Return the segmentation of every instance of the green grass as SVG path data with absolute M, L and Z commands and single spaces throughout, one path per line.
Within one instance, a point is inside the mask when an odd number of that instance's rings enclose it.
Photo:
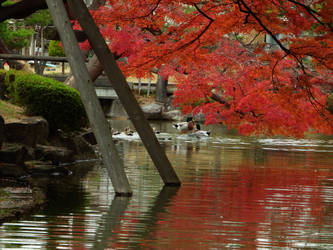
M 0 114 L 5 120 L 10 119 L 18 119 L 23 117 L 24 116 L 24 112 L 23 108 L 12 104 L 11 103 L 0 100 Z

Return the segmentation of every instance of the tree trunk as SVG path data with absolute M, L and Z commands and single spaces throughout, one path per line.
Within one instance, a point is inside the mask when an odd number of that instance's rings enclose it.
M 34 33 L 31 37 L 29 47 L 29 55 L 34 55 L 35 47 L 35 38 Z
M 90 84 L 91 80 L 76 39 L 65 10 L 62 0 L 46 0 L 48 4 L 53 20 L 58 30 L 69 62 L 78 83 L 81 98 L 86 110 L 86 112 L 92 127 L 101 153 L 104 164 L 106 167 L 112 182 L 115 191 L 117 195 L 130 196 L 132 195 L 132 191 L 125 173 L 121 159 L 118 154 L 117 150 L 112 139 L 111 130 L 100 105 L 93 86 Z
M 155 100 L 156 102 L 165 103 L 167 100 L 167 93 L 168 79 L 164 79 L 161 75 L 158 75 L 158 77 L 156 87 L 156 96 Z
M 87 65 L 88 71 L 92 81 L 93 82 L 100 76 L 103 71 L 103 68 L 96 55 L 93 55 L 92 59 L 91 57 Z M 65 85 L 66 84 L 76 89 L 78 89 L 78 87 L 72 74 L 71 73 L 65 81 Z

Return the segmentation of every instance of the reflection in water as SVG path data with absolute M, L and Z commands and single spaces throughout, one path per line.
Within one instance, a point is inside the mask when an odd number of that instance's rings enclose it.
M 101 223 L 98 228 L 96 232 L 93 247 L 93 249 L 104 249 L 107 247 L 108 243 L 108 239 L 112 239 L 112 237 L 116 237 L 116 227 L 120 225 L 120 218 L 124 213 L 128 205 L 130 198 L 128 197 L 115 197 L 110 206 L 107 212 L 101 219 Z
M 118 243 L 120 239 L 118 230 L 121 224 L 121 219 L 128 205 L 130 198 L 126 197 L 115 197 L 106 214 L 102 218 L 100 226 L 97 231 L 94 241 L 93 249 L 98 249 L 113 248 L 118 249 L 123 244 Z M 163 187 L 161 191 L 156 198 L 152 207 L 145 213 L 144 218 L 139 222 L 146 228 L 142 229 L 142 228 L 137 232 L 137 236 L 143 240 L 145 240 L 154 229 L 158 220 L 161 214 L 165 212 L 165 207 L 167 207 L 171 199 L 176 193 L 179 187 Z M 137 248 L 142 245 L 140 241 L 130 242 L 131 248 Z
M 119 197 L 115 198 L 112 186 L 103 167 L 97 164 L 80 183 L 49 187 L 50 204 L 45 210 L 28 218 L 3 224 L 0 228 L 0 249 L 13 248 L 29 249 L 33 248 L 50 249 L 215 249 L 235 248 L 256 249 L 272 248 L 277 249 L 293 248 L 298 249 L 333 249 L 333 140 L 329 138 L 319 138 L 303 140 L 246 138 L 227 134 L 219 134 L 213 129 L 213 137 L 208 140 L 202 141 L 180 138 L 169 129 L 168 124 L 155 124 L 158 129 L 172 135 L 172 141 L 161 142 L 182 183 L 180 188 L 162 188 L 163 184 L 146 151 L 141 142 L 120 141 L 117 145 L 124 162 L 134 194 L 131 198 Z M 124 127 L 128 124 L 117 124 Z

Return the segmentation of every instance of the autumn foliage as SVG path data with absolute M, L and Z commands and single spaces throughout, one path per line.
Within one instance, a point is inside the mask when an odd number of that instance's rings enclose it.
M 206 124 L 219 123 L 238 129 L 241 134 L 255 134 L 304 136 L 307 132 L 333 134 L 333 114 L 327 110 L 326 100 L 333 87 L 332 71 L 333 63 L 333 22 L 332 18 L 333 2 L 325 0 L 220 0 L 215 1 L 127 0 L 107 0 L 107 4 L 92 13 L 94 18 L 108 42 L 111 50 L 116 54 L 128 59 L 119 63 L 125 75 L 145 76 L 156 70 L 163 76 L 173 76 L 179 86 L 175 94 L 174 105 L 179 106 L 184 113 L 196 113 L 201 112 L 206 114 Z M 265 36 L 271 38 L 275 45 L 271 47 L 263 41 Z

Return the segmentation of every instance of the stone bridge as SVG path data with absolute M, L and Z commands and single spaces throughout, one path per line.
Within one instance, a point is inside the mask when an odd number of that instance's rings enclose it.
M 112 109 L 113 103 L 117 103 L 117 114 L 119 111 L 122 115 L 120 116 L 127 116 L 126 112 L 123 109 L 118 97 L 115 91 L 109 82 L 107 77 L 102 76 L 97 79 L 94 83 L 96 94 L 100 102 L 106 116 L 110 117 L 113 112 Z M 140 83 L 136 82 L 128 82 L 131 89 L 139 90 L 139 88 L 144 91 L 148 91 L 148 83 L 144 82 Z M 64 82 L 68 75 L 51 75 L 52 78 L 59 81 Z M 169 83 L 168 93 L 173 93 L 175 88 L 175 84 Z M 150 91 L 155 93 L 156 83 L 151 83 Z
M 107 78 L 105 77 L 99 77 L 94 83 L 96 95 L 100 101 L 101 105 L 106 116 L 110 116 L 111 114 L 112 104 L 114 100 L 118 100 L 119 99 L 115 91 L 110 84 Z M 58 81 L 64 82 L 66 80 L 67 76 L 68 75 L 53 75 L 52 78 Z

